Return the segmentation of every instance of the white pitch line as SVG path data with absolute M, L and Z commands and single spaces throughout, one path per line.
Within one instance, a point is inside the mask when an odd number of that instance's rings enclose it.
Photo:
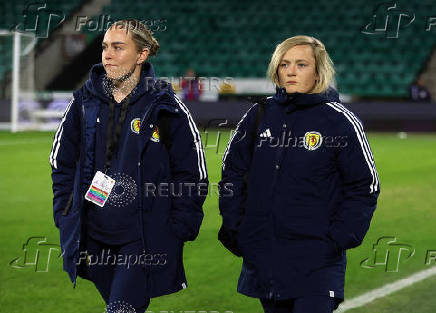
M 379 288 L 370 291 L 359 296 L 343 302 L 335 312 L 336 313 L 341 313 L 351 309 L 357 308 L 365 305 L 377 299 L 382 298 L 395 292 L 405 288 L 434 275 L 436 275 L 436 265 L 428 269 L 420 271 L 407 277 L 385 285 Z

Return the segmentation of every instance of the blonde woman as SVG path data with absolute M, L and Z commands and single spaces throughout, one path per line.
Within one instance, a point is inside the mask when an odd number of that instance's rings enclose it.
M 307 36 L 296 36 L 285 40 L 276 47 L 268 68 L 268 76 L 277 87 L 275 95 L 266 99 L 263 104 L 255 104 L 241 119 L 223 157 L 221 185 L 230 184 L 233 188 L 233 196 L 220 195 L 220 211 L 223 221 L 218 237 L 230 251 L 244 259 L 238 283 L 238 292 L 251 297 L 259 298 L 265 312 L 322 313 L 332 312 L 344 298 L 344 282 L 346 262 L 346 250 L 360 245 L 369 227 L 380 190 L 378 177 L 372 153 L 360 120 L 340 102 L 336 91 L 329 87 L 334 77 L 333 65 L 324 45 L 317 39 Z
M 207 188 L 207 171 L 199 132 L 186 106 L 176 97 L 169 84 L 155 78 L 152 64 L 148 62 L 148 57 L 156 54 L 160 45 L 145 25 L 136 20 L 122 20 L 115 23 L 106 31 L 102 44 L 102 62 L 91 67 L 89 80 L 75 93 L 55 135 L 50 160 L 52 168 L 54 220 L 60 231 L 60 239 L 63 255 L 63 267 L 75 285 L 77 276 L 93 281 L 107 305 L 107 312 L 144 312 L 148 306 L 151 298 L 176 292 L 187 287 L 182 254 L 184 242 L 196 239 L 203 216 L 202 206 Z M 202 192 L 191 192 L 191 186 L 203 184 Z

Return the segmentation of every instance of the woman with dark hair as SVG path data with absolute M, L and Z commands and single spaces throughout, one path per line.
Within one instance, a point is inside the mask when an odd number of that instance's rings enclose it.
M 199 132 L 187 108 L 174 93 L 170 85 L 155 78 L 152 65 L 147 61 L 148 57 L 157 54 L 159 44 L 145 25 L 135 20 L 122 20 L 115 23 L 106 31 L 102 44 L 102 63 L 93 66 L 88 80 L 83 87 L 75 92 L 55 135 L 50 160 L 52 166 L 54 221 L 59 230 L 64 262 L 63 267 L 75 284 L 78 275 L 93 282 L 105 301 L 109 312 L 114 312 L 122 308 L 126 312 L 144 312 L 148 306 L 151 298 L 179 291 L 187 286 L 182 255 L 184 242 L 196 239 L 203 216 L 202 206 L 207 192 L 207 171 Z M 191 192 L 192 185 L 203 187 L 202 192 Z
M 242 270 L 238 283 L 238 291 L 244 295 L 259 298 L 265 312 L 320 313 L 331 313 L 344 298 L 344 286 L 346 259 L 345 251 L 360 245 L 369 227 L 380 190 L 378 176 L 370 147 L 360 121 L 356 116 L 340 103 L 337 92 L 329 86 L 334 78 L 334 68 L 324 46 L 318 39 L 307 36 L 297 36 L 287 39 L 277 46 L 269 64 L 268 76 L 277 87 L 275 95 L 266 99 L 263 104 L 255 104 L 242 118 L 229 142 L 223 158 L 221 187 L 230 184 L 233 188 L 233 196 L 220 195 L 220 207 L 223 223 L 219 233 L 219 239 L 231 252 L 243 258 Z

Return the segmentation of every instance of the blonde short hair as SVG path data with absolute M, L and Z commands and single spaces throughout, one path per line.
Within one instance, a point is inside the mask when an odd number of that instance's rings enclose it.
M 315 85 L 311 93 L 321 93 L 325 91 L 333 81 L 335 73 L 333 63 L 328 54 L 323 43 L 317 39 L 313 37 L 303 35 L 299 35 L 287 39 L 277 45 L 268 67 L 267 74 L 268 77 L 275 85 L 280 86 L 280 84 L 277 72 L 280 63 L 284 54 L 291 48 L 297 45 L 311 45 L 315 61 L 316 72 L 320 78 L 315 83 Z
M 159 43 L 155 38 L 152 33 L 147 27 L 147 26 L 138 20 L 134 19 L 123 19 L 116 22 L 109 27 L 111 28 L 122 29 L 126 29 L 126 32 L 131 32 L 132 39 L 138 52 L 141 52 L 144 48 L 148 48 L 150 51 L 149 55 L 152 56 L 156 55 L 160 47 Z

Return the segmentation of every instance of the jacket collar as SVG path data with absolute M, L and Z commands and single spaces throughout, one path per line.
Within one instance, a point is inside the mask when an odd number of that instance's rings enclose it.
M 133 103 L 142 96 L 145 92 L 158 92 L 170 87 L 166 86 L 168 85 L 163 86 L 164 82 L 156 80 L 152 63 L 146 62 L 142 66 L 140 76 L 140 80 L 130 94 L 129 102 Z M 97 64 L 93 65 L 90 71 L 89 78 L 86 82 L 85 85 L 89 92 L 107 102 L 111 101 L 112 95 L 110 92 L 110 82 L 107 77 L 102 62 Z
M 325 92 L 321 93 L 310 94 L 304 93 L 286 93 L 286 89 L 282 88 L 276 87 L 276 92 L 273 98 L 276 102 L 280 104 L 289 106 L 288 111 L 292 111 L 298 108 L 303 109 L 311 106 L 328 102 L 339 102 L 339 96 L 336 90 L 331 87 L 328 88 Z

